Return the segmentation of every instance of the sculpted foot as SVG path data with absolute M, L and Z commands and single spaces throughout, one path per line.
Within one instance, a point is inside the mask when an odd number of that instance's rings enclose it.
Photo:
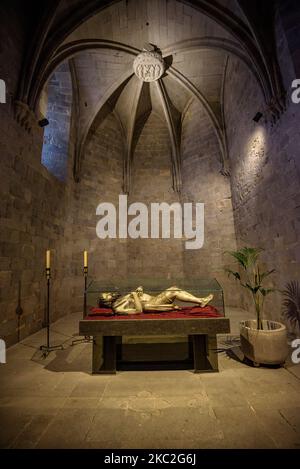
M 201 307 L 204 307 L 213 299 L 214 295 L 212 294 L 211 294 L 206 297 L 201 299 L 203 300 L 200 302 Z

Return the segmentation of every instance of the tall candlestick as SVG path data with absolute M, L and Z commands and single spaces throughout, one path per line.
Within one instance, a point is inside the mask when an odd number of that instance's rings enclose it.
M 88 271 L 88 251 L 84 250 L 83 255 L 84 266 L 83 269 L 84 281 L 83 302 L 83 319 L 85 319 L 87 315 L 87 291 Z M 87 335 L 86 335 L 81 339 L 77 339 L 72 341 L 72 345 L 74 345 L 77 343 L 83 343 L 92 342 L 93 338 Z
M 47 283 L 46 304 L 46 320 L 47 336 L 47 340 L 46 345 L 44 345 L 40 346 L 40 350 L 44 351 L 43 352 L 43 356 L 46 357 L 51 351 L 61 349 L 59 350 L 63 350 L 63 346 L 61 345 L 55 345 L 51 346 L 50 343 L 50 286 L 51 280 L 50 257 L 50 250 L 46 250 L 46 279 Z
M 46 268 L 49 269 L 50 267 L 50 250 L 47 250 L 46 253 Z
M 85 249 L 84 254 L 84 267 L 88 267 L 88 253 Z

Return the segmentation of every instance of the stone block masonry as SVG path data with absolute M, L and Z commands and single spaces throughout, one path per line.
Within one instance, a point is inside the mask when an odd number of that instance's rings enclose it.
M 252 119 L 257 112 L 264 109 L 263 99 L 254 79 L 242 63 L 230 59 L 227 77 L 225 96 L 225 110 L 229 147 L 231 174 L 231 185 L 235 227 L 238 247 L 245 245 L 259 246 L 265 249 L 262 259 L 264 267 L 268 269 L 276 268 L 276 274 L 270 278 L 270 285 L 282 291 L 288 281 L 300 279 L 300 242 L 299 219 L 300 195 L 300 166 L 299 162 L 300 134 L 295 129 L 296 122 L 300 122 L 300 105 L 293 104 L 290 99 L 290 86 L 295 76 L 288 48 L 279 23 L 277 27 L 279 57 L 288 94 L 288 106 L 278 122 L 272 127 L 261 120 L 256 124 Z M 277 320 L 281 318 L 282 294 L 278 291 L 268 297 L 266 304 L 266 317 Z M 242 298 L 244 307 L 252 308 L 251 298 L 245 293 Z

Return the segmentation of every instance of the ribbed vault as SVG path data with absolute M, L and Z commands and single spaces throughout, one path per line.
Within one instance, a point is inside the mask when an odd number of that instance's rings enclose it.
M 227 153 L 224 123 L 222 119 L 221 106 L 221 92 L 226 54 L 218 51 L 218 65 L 214 65 L 213 73 L 204 72 L 205 66 L 209 60 L 209 50 L 206 50 L 204 62 L 199 61 L 199 51 L 188 51 L 189 63 L 197 62 L 192 71 L 190 66 L 185 68 L 185 53 L 180 53 L 174 61 L 181 71 L 173 66 L 173 56 L 168 54 L 166 60 L 167 68 L 165 74 L 157 81 L 150 83 L 146 83 L 140 80 L 134 75 L 132 67 L 133 59 L 141 51 L 136 51 L 125 45 L 105 43 L 105 53 L 86 50 L 72 54 L 72 64 L 74 87 L 79 90 L 78 105 L 80 117 L 76 135 L 74 172 L 76 181 L 80 179 L 80 171 L 81 163 L 90 132 L 94 127 L 96 122 L 100 122 L 106 111 L 115 112 L 119 119 L 124 136 L 124 178 L 123 189 L 126 194 L 130 191 L 131 173 L 131 167 L 133 163 L 134 144 L 141 129 L 141 124 L 153 109 L 165 119 L 169 133 L 171 148 L 171 161 L 174 192 L 181 192 L 181 160 L 180 156 L 181 134 L 181 123 L 187 106 L 191 99 L 197 100 L 202 105 L 213 128 L 220 147 L 220 170 L 225 174 L 227 170 Z M 99 75 L 87 74 L 89 67 L 104 70 Z M 185 74 L 185 69 L 192 72 Z M 200 89 L 205 88 L 205 94 Z M 80 46 L 77 42 L 76 49 Z M 107 54 L 110 49 L 111 55 Z
M 273 76 L 274 64 L 269 68 L 268 57 L 264 55 L 253 26 L 252 13 L 249 9 L 245 12 L 239 0 L 205 1 L 147 0 L 143 3 L 136 0 L 107 1 L 101 2 L 72 0 L 72 2 L 54 2 L 48 14 L 48 22 L 44 25 L 43 38 L 27 77 L 28 81 L 21 80 L 20 91 L 20 103 L 26 103 L 38 116 L 40 97 L 53 73 L 63 63 L 69 62 L 73 88 L 73 107 L 75 127 L 74 162 L 74 179 L 79 182 L 86 145 L 93 131 L 111 111 L 118 118 L 124 141 L 124 166 L 123 189 L 126 194 L 130 191 L 134 150 L 143 127 L 152 110 L 165 120 L 170 140 L 173 189 L 178 193 L 181 189 L 181 127 L 186 112 L 192 102 L 198 102 L 202 107 L 208 120 L 214 131 L 219 147 L 220 172 L 228 176 L 228 163 L 226 129 L 223 105 L 223 93 L 228 60 L 233 57 L 243 61 L 256 79 L 258 87 L 272 116 L 278 116 L 284 105 L 280 76 Z M 153 44 L 161 53 L 166 65 L 165 74 L 155 82 L 145 83 L 135 76 L 132 62 L 141 51 L 144 43 Z

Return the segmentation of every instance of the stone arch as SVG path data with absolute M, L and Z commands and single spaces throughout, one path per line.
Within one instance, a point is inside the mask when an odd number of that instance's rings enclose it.
M 59 7 L 54 6 L 48 10 L 48 14 L 38 27 L 39 41 L 33 41 L 24 65 L 24 70 L 20 78 L 18 100 L 28 105 L 30 109 L 34 110 L 34 103 L 37 99 L 40 78 L 44 75 L 45 70 L 58 49 L 71 33 L 83 23 L 106 8 L 113 4 L 116 0 L 104 0 L 101 4 L 94 2 L 89 2 L 79 5 L 74 5 L 72 14 L 66 12 L 60 16 Z M 242 23 L 238 15 L 223 5 L 202 0 L 178 0 L 188 5 L 214 21 L 232 35 L 245 53 L 256 65 L 265 84 L 268 102 L 280 100 L 284 90 L 277 86 L 280 81 L 278 68 L 271 67 L 266 59 L 264 50 L 257 41 L 255 25 L 249 28 L 244 2 L 240 1 L 239 6 L 246 19 Z M 51 27 L 53 22 L 58 23 L 55 31 Z
M 220 49 L 229 54 L 237 57 L 244 62 L 249 69 L 254 75 L 267 101 L 267 91 L 260 73 L 255 66 L 255 62 L 253 62 L 236 42 L 220 38 L 197 38 L 197 39 L 186 41 L 171 45 L 163 50 L 163 56 L 167 59 L 173 52 L 182 52 L 205 49 Z M 125 52 L 135 57 L 140 51 L 134 47 L 118 42 L 99 39 L 85 39 L 69 43 L 59 48 L 57 52 L 49 63 L 44 72 L 44 75 L 40 77 L 39 88 L 40 89 L 50 73 L 64 61 L 83 51 L 104 49 L 115 50 Z M 195 96 L 200 99 L 214 127 L 220 146 L 223 159 L 223 167 L 225 167 L 227 158 L 225 141 L 222 127 L 210 106 L 206 101 L 200 90 L 196 90 L 194 86 L 190 83 L 171 66 L 167 72 Z M 101 109 L 109 97 L 109 94 L 122 86 L 124 82 L 130 78 L 132 71 L 128 70 L 111 88 L 103 97 L 97 107 L 95 115 L 92 116 L 79 140 L 75 154 L 75 179 L 77 179 L 80 169 L 80 162 L 86 139 L 93 122 Z

